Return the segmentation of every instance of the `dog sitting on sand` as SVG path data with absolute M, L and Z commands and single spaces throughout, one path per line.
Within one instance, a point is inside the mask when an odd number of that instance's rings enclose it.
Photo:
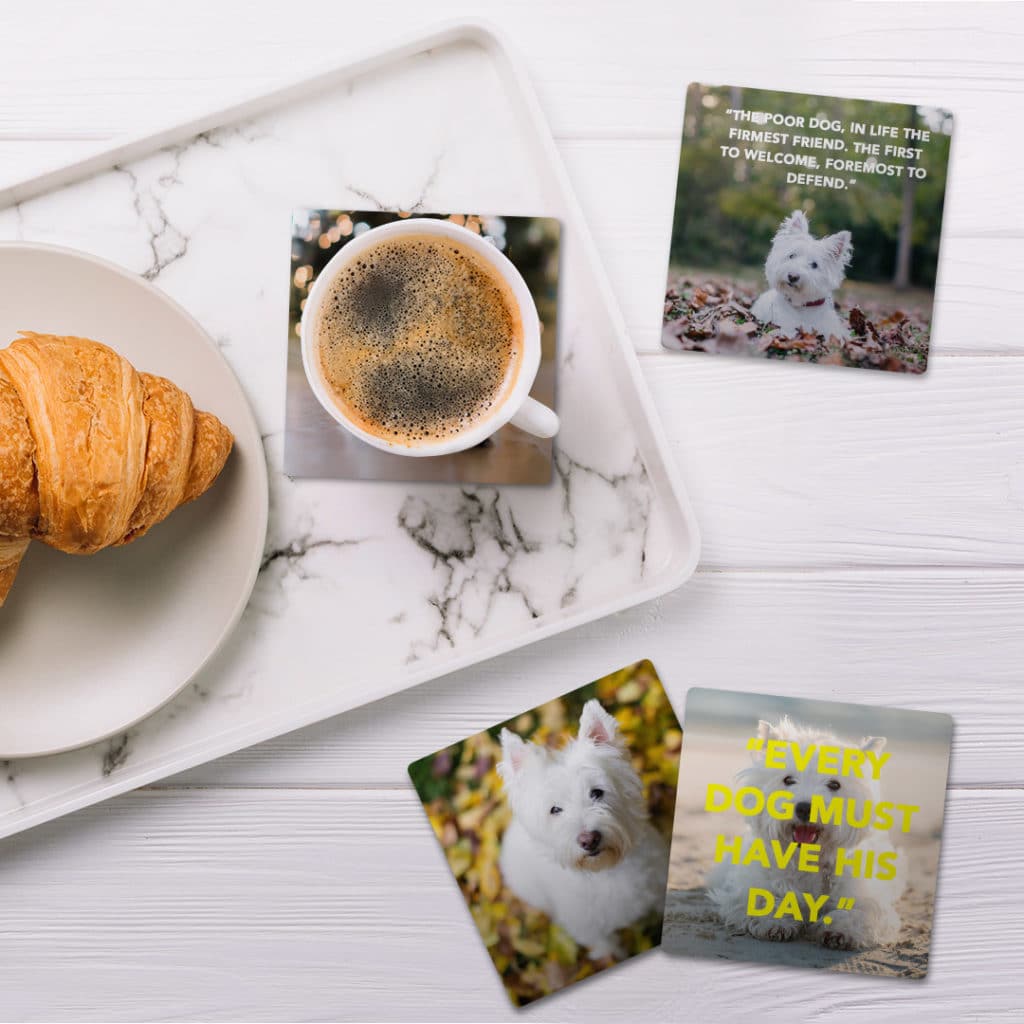
M 905 885 L 902 869 L 896 872 L 897 854 L 886 831 L 870 827 L 850 827 L 848 806 L 858 815 L 880 803 L 879 773 L 870 771 L 823 774 L 806 765 L 798 770 L 791 745 L 785 757 L 785 768 L 768 768 L 763 747 L 752 755 L 753 763 L 736 773 L 737 785 L 756 789 L 765 795 L 764 810 L 747 817 L 748 825 L 739 856 L 721 859 L 708 877 L 708 894 L 724 924 L 765 941 L 790 941 L 803 937 L 834 949 L 860 949 L 893 943 L 899 934 L 901 921 L 895 907 Z M 816 744 L 842 750 L 842 760 L 881 763 L 885 739 L 871 736 L 856 744 L 845 742 L 827 731 L 800 726 L 785 717 L 776 725 L 761 720 L 757 736 L 762 740 L 791 741 L 799 751 Z M 809 913 L 801 919 L 787 914 L 752 913 L 749 894 L 753 888 L 769 891 L 777 904 L 788 892 L 826 899 L 822 913 L 812 922 Z M 771 849 L 773 841 L 790 856 L 784 869 L 773 863 L 769 868 L 746 856 L 755 843 Z M 813 844 L 818 870 L 798 870 L 799 845 Z M 768 811 L 770 794 L 783 794 L 792 813 L 781 818 Z M 835 803 L 841 807 L 840 815 L 822 814 L 820 809 Z M 851 860 L 864 867 L 858 878 L 849 867 Z M 850 909 L 840 909 L 839 900 L 853 899 Z M 837 870 L 837 858 L 847 862 L 843 870 Z

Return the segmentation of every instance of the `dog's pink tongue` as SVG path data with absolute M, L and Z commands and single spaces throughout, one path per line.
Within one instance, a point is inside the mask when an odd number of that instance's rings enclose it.
M 814 843 L 817 838 L 818 831 L 814 826 L 800 824 L 794 826 L 793 833 L 794 841 L 799 844 Z

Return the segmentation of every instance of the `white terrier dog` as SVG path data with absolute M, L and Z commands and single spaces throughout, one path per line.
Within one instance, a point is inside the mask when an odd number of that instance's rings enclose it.
M 788 336 L 800 331 L 846 339 L 849 332 L 836 311 L 832 293 L 841 285 L 852 256 L 851 233 L 845 230 L 818 240 L 810 234 L 808 221 L 802 210 L 796 210 L 782 222 L 774 238 L 765 266 L 765 273 L 770 289 L 758 297 L 750 310 L 757 319 L 775 324 Z
M 500 865 L 505 884 L 520 898 L 548 915 L 586 949 L 591 960 L 625 955 L 615 933 L 653 911 L 664 909 L 668 864 L 668 846 L 648 819 L 641 780 L 632 766 L 614 718 L 594 698 L 583 707 L 578 737 L 556 752 L 529 742 L 505 729 L 501 735 L 503 759 L 498 766 L 514 816 L 503 838 Z
M 797 856 L 793 856 L 785 869 L 724 860 L 715 866 L 708 880 L 708 893 L 726 926 L 741 928 L 756 938 L 769 941 L 789 941 L 803 936 L 832 949 L 866 948 L 894 942 L 902 924 L 894 906 L 905 886 L 901 870 L 891 880 L 835 873 L 837 849 L 874 853 L 872 864 L 879 865 L 878 856 L 886 853 L 894 864 L 897 856 L 886 832 L 871 828 L 851 828 L 846 821 L 825 823 L 812 821 L 810 800 L 818 793 L 827 801 L 838 795 L 854 802 L 859 814 L 867 799 L 877 805 L 881 788 L 866 767 L 862 779 L 853 774 L 830 776 L 811 769 L 797 770 L 790 750 L 785 770 L 767 768 L 763 750 L 754 755 L 754 764 L 737 773 L 737 782 L 760 789 L 765 795 L 784 790 L 790 792 L 794 811 L 791 820 L 777 820 L 765 811 L 748 819 L 749 826 L 741 848 L 745 854 L 756 837 L 769 845 L 774 838 L 786 849 L 790 843 L 819 845 L 818 873 L 797 870 Z M 769 890 L 777 901 L 787 892 L 831 897 L 816 922 L 800 921 L 792 917 L 754 916 L 748 915 L 748 892 L 753 887 Z M 849 749 L 853 746 L 826 732 L 799 726 L 785 716 L 777 727 L 764 721 L 759 723 L 760 738 L 796 741 L 802 751 L 815 742 Z M 858 746 L 859 751 L 877 753 L 885 746 L 885 738 L 869 737 Z M 837 900 L 847 897 L 855 899 L 851 910 L 836 910 Z M 807 909 L 801 896 L 800 905 L 808 918 Z

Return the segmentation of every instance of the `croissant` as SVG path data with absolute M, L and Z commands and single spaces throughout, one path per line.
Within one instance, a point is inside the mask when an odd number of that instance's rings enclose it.
M 230 431 L 213 415 L 193 409 L 190 397 L 165 378 L 137 372 L 130 363 L 107 346 L 89 339 L 19 332 L 21 336 L 0 352 L 0 606 L 4 604 L 31 539 L 71 554 L 89 554 L 139 538 L 178 507 L 205 493 L 221 472 L 234 442 Z

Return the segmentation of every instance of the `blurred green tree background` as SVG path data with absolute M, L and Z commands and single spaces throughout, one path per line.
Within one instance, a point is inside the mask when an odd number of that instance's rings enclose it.
M 411 764 L 408 771 L 487 949 L 514 1004 L 521 1006 L 614 964 L 612 960 L 592 962 L 568 934 L 539 911 L 520 901 L 503 883 L 499 863 L 501 839 L 511 817 L 496 766 L 501 759 L 500 732 L 505 727 L 530 741 L 558 748 L 576 734 L 583 705 L 594 697 L 615 717 L 642 781 L 652 821 L 668 840 L 672 829 L 682 735 L 679 723 L 651 662 L 641 661 Z M 620 939 L 630 957 L 660 943 L 662 920 L 660 914 L 620 932 Z
M 848 275 L 851 280 L 890 284 L 897 288 L 934 288 L 953 116 L 945 110 L 894 103 L 812 96 L 794 93 L 692 84 L 687 93 L 670 261 L 676 267 L 749 276 L 750 269 L 761 267 L 780 220 L 799 207 L 809 215 L 812 233 L 819 236 L 846 229 L 853 233 L 854 257 Z M 921 147 L 921 159 L 913 162 L 928 172 L 923 180 L 864 173 L 837 175 L 856 178 L 856 184 L 843 190 L 786 184 L 786 172 L 804 169 L 722 156 L 722 145 L 795 151 L 792 146 L 767 146 L 728 139 L 729 127 L 818 135 L 829 133 L 733 121 L 725 112 L 733 108 L 826 118 L 847 124 L 851 121 L 931 130 L 930 142 L 852 136 L 846 131 L 846 151 L 798 150 L 816 154 L 823 169 L 811 173 L 836 174 L 823 168 L 827 156 L 866 160 L 852 151 L 852 138 Z M 908 162 L 880 156 L 882 163 Z M 905 254 L 899 259 L 902 237 Z

